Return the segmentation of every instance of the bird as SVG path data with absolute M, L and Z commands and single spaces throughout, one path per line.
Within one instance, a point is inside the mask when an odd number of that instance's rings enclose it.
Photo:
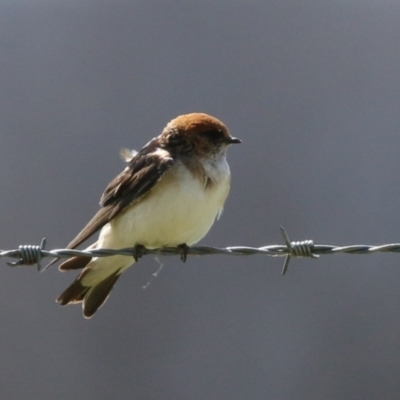
M 138 152 L 123 149 L 120 154 L 128 166 L 109 183 L 100 199 L 100 208 L 96 214 L 69 244 L 67 249 L 74 249 L 99 231 L 98 239 L 86 249 L 101 248 L 118 249 L 128 247 L 143 248 L 179 247 L 182 251 L 182 259 L 185 260 L 187 247 L 196 243 L 204 237 L 221 214 L 230 189 L 231 174 L 226 158 L 226 150 L 229 145 L 241 143 L 240 139 L 231 136 L 225 124 L 213 116 L 203 113 L 189 113 L 174 118 L 165 126 L 160 135 L 152 139 Z M 59 271 L 81 270 L 78 276 L 61 294 L 56 301 L 62 305 L 82 303 L 83 316 L 90 319 L 109 297 L 111 291 L 123 272 L 136 262 L 138 257 L 116 255 L 107 257 L 76 256 L 59 265 Z M 55 259 L 48 266 L 59 260 Z

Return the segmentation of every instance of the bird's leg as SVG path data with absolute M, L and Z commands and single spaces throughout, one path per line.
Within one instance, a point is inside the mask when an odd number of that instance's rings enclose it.
M 144 246 L 140 244 L 136 244 L 133 249 L 133 257 L 135 260 L 135 262 L 138 262 L 139 258 L 146 254 L 145 251 L 146 250 L 145 246 Z
M 184 243 L 177 246 L 179 254 L 180 254 L 180 259 L 182 262 L 186 262 L 188 252 L 189 248 L 189 246 L 185 243 Z

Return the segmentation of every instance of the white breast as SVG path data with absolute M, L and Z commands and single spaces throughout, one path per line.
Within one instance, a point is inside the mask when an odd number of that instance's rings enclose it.
M 208 187 L 204 187 L 204 181 L 194 176 L 182 163 L 177 163 L 140 202 L 131 205 L 102 229 L 99 240 L 99 247 L 117 248 L 133 246 L 137 244 L 141 244 L 149 248 L 156 248 L 166 246 L 174 246 L 184 243 L 190 245 L 195 243 L 205 236 L 220 213 L 229 192 L 230 182 L 230 171 L 224 156 L 219 159 L 203 163 L 204 170 L 214 183 Z

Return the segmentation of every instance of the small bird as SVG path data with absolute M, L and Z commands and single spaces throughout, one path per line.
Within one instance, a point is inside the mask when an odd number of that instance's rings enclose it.
M 138 152 L 125 149 L 120 152 L 128 165 L 106 188 L 100 200 L 101 208 L 69 245 L 68 249 L 74 249 L 100 230 L 98 240 L 87 249 L 104 248 L 116 249 L 130 247 L 160 248 L 167 246 L 179 246 L 184 253 L 186 247 L 195 244 L 205 236 L 221 213 L 230 188 L 230 171 L 226 158 L 226 149 L 231 144 L 242 143 L 239 139 L 230 136 L 227 127 L 218 119 L 203 113 L 192 113 L 179 116 L 168 123 L 160 135 L 154 138 Z M 76 256 L 62 263 L 59 267 L 60 271 L 83 269 L 72 284 L 56 300 L 62 305 L 82 303 L 84 318 L 90 318 L 103 305 L 121 274 L 138 259 L 133 257 L 116 255 L 107 257 L 94 257 Z

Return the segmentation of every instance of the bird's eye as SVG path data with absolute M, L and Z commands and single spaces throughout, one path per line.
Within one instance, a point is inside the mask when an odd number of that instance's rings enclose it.
M 202 136 L 210 140 L 215 142 L 222 141 L 224 137 L 224 133 L 220 130 L 216 129 L 211 129 L 213 130 L 208 130 L 201 133 Z

